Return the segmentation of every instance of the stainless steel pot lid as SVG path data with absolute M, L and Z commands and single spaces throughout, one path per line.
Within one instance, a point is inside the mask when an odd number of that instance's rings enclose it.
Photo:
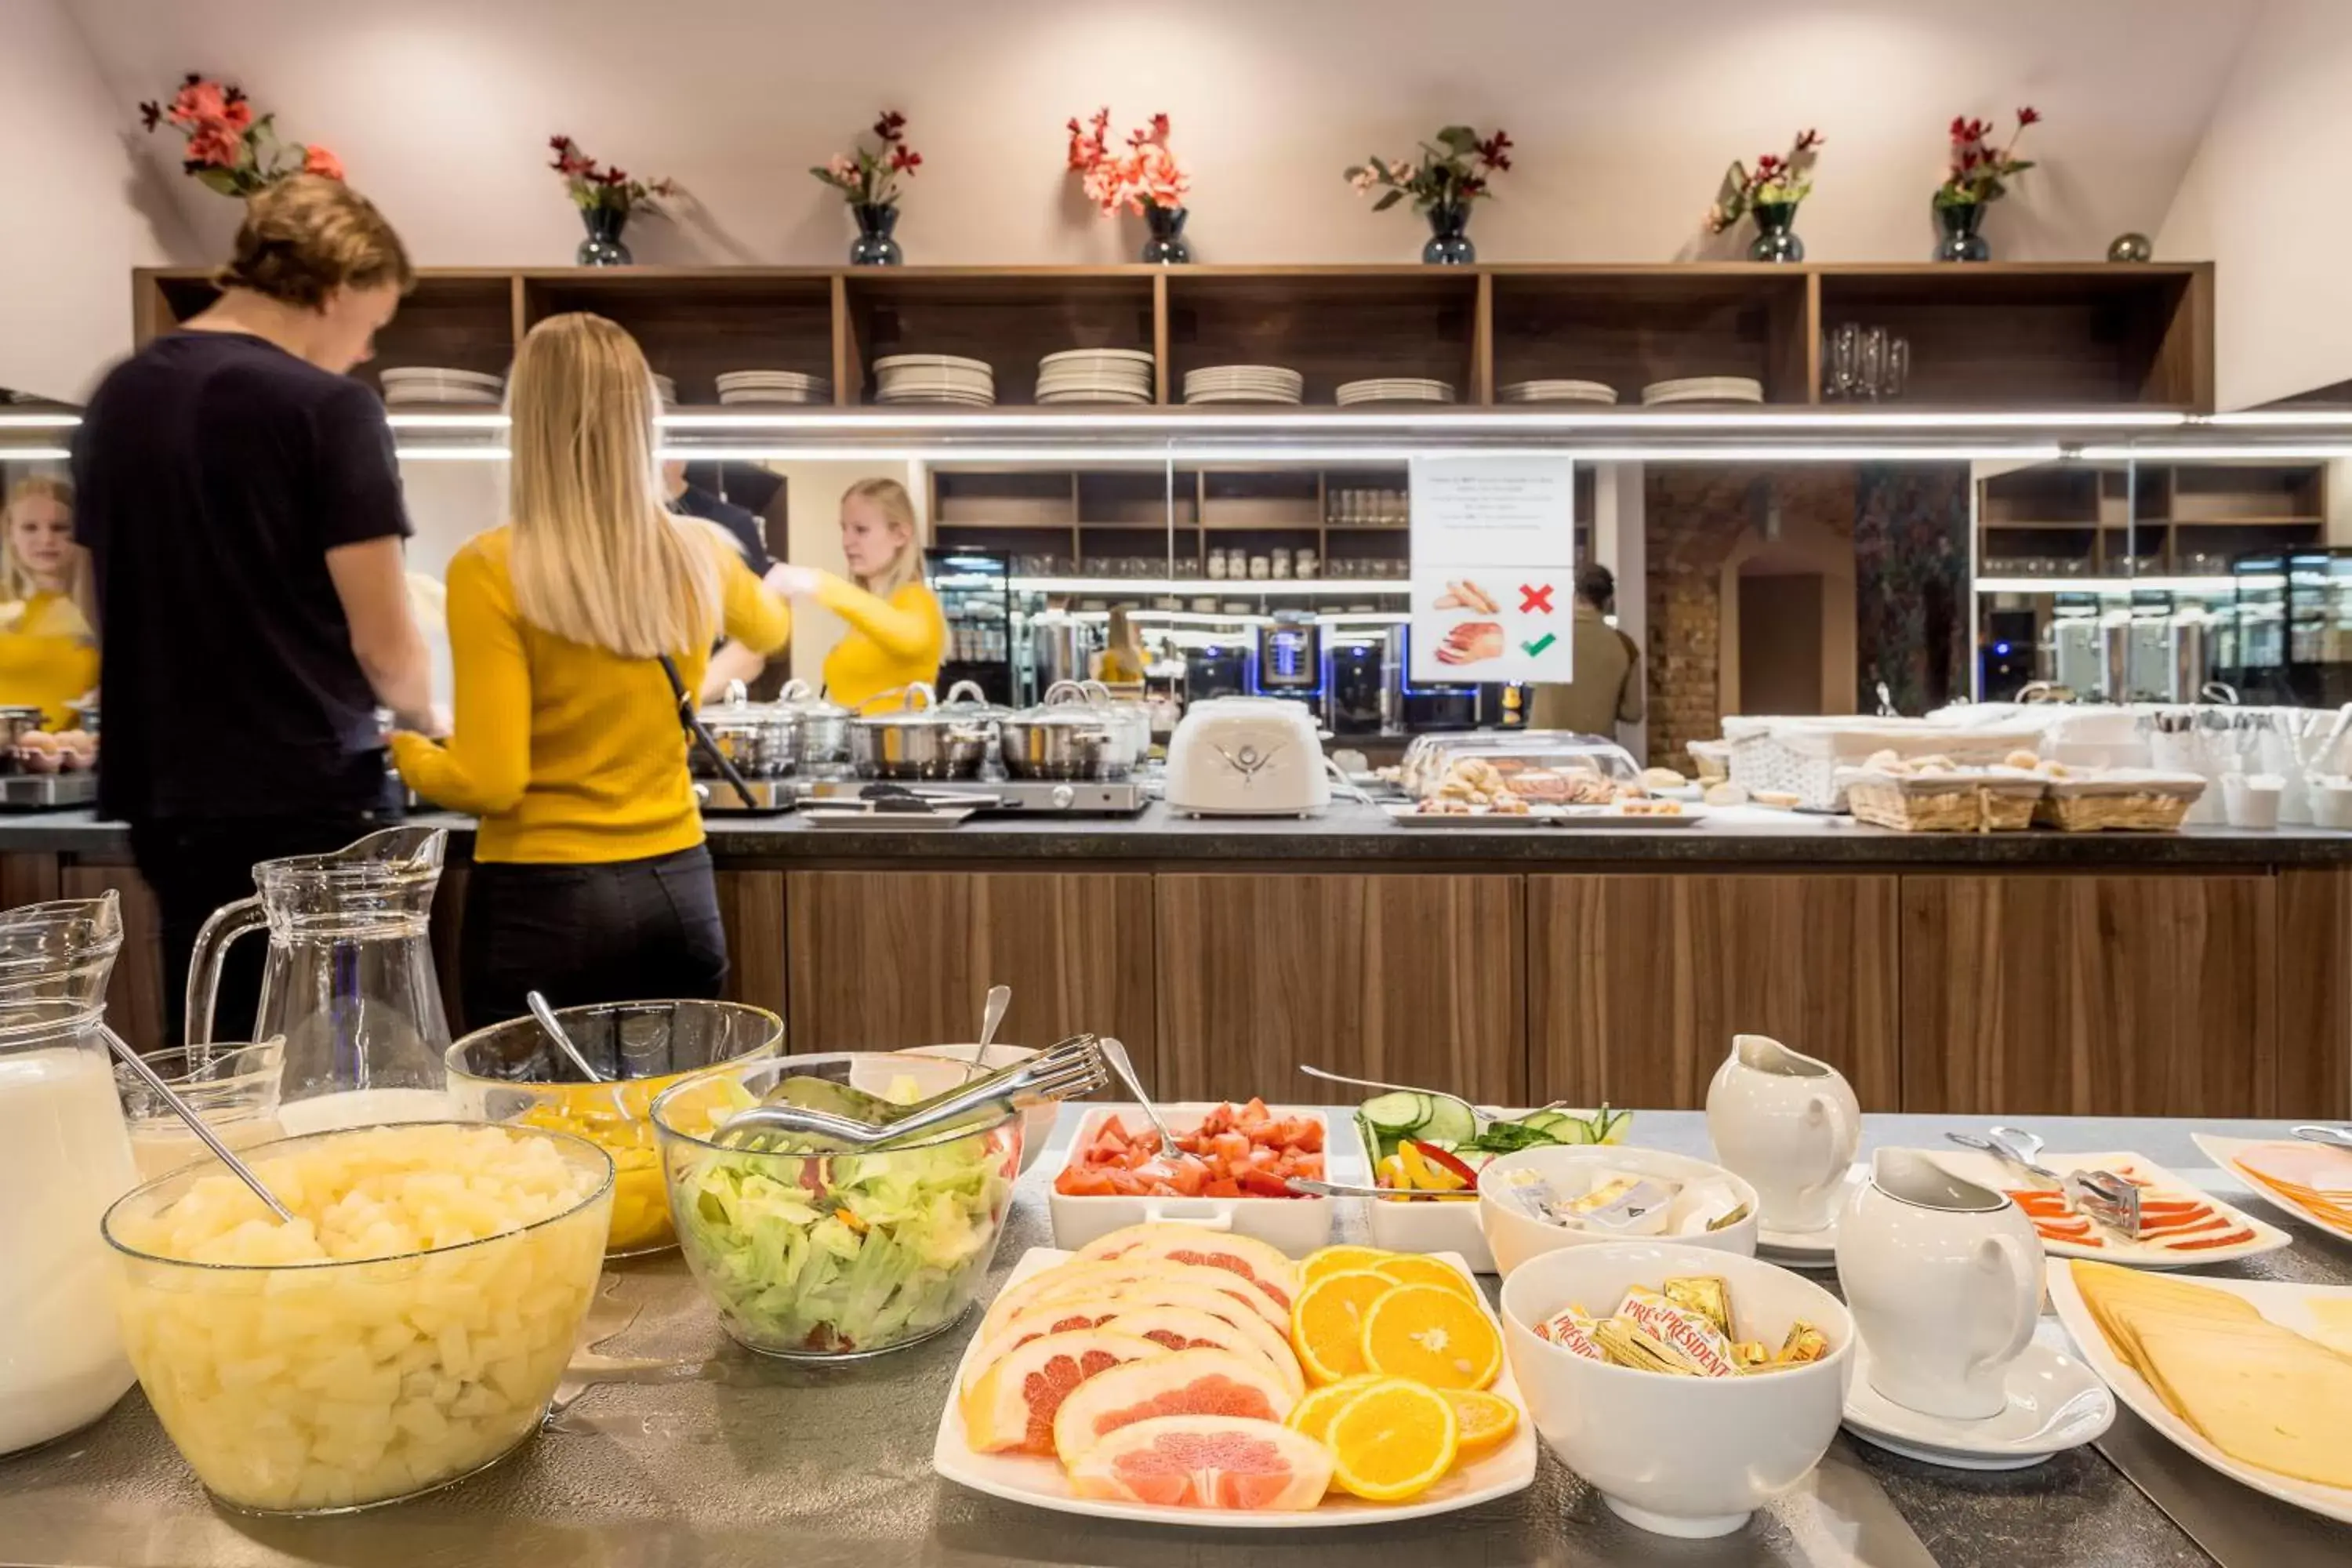
M 849 708 L 833 702 L 815 691 L 804 679 L 795 677 L 788 680 L 780 691 L 776 705 L 791 710 L 804 718 L 820 720 L 832 719 L 846 720 L 854 716 Z
M 860 705 L 850 723 L 866 732 L 913 729 L 944 729 L 978 733 L 983 729 L 986 718 L 967 709 L 946 708 L 940 705 L 932 685 L 919 681 L 877 694 Z M 905 698 L 905 705 L 894 711 L 869 714 L 863 710 L 893 698 Z

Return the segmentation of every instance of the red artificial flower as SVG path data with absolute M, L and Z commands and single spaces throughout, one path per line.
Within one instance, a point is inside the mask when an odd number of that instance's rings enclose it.
M 344 166 L 339 157 L 329 149 L 314 144 L 305 147 L 302 172 L 307 174 L 319 175 L 340 182 L 347 178 Z
M 157 129 L 163 116 L 163 107 L 157 101 L 144 100 L 139 106 L 141 117 L 144 129 L 151 132 Z
M 1508 171 L 1512 165 L 1507 153 L 1513 144 L 1507 133 L 1499 129 L 1489 138 L 1477 143 L 1475 150 L 1480 162 L 1497 171 Z
M 1808 129 L 1801 133 L 1795 144 L 1795 153 L 1801 153 L 1814 150 L 1823 144 L 1825 140 L 1817 129 Z
M 895 172 L 910 173 L 918 168 L 923 161 L 920 154 L 903 145 L 897 145 L 892 148 L 888 162 L 889 168 Z
M 883 112 L 875 124 L 874 132 L 885 143 L 894 143 L 901 139 L 907 121 L 906 116 L 898 111 L 889 110 Z
M 2040 121 L 2042 117 L 2038 110 L 2029 105 L 2019 109 L 2017 112 L 2021 129 L 2030 126 Z
M 617 166 L 613 166 L 603 177 L 604 184 L 612 186 L 619 186 L 626 184 L 628 178 L 624 170 Z
M 1758 157 L 1757 174 L 1761 178 L 1767 180 L 1784 167 L 1782 161 L 1778 155 L 1768 153 Z
M 198 129 L 187 138 L 184 152 L 184 166 L 190 168 L 232 168 L 238 163 L 244 146 L 242 138 L 224 126 L 214 124 Z

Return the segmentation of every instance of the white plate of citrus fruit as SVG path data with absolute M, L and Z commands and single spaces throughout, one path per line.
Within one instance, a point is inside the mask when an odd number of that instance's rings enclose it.
M 1502 1351 L 1501 1329 L 1460 1256 L 1393 1254 L 1360 1247 L 1328 1247 L 1299 1263 L 1251 1238 L 1163 1222 L 1106 1235 L 1080 1253 L 1037 1247 L 1022 1257 L 966 1349 L 934 1443 L 937 1474 L 982 1493 L 1077 1515 L 1212 1528 L 1328 1528 L 1419 1518 L 1478 1505 L 1527 1489 L 1536 1477 L 1538 1444 Z

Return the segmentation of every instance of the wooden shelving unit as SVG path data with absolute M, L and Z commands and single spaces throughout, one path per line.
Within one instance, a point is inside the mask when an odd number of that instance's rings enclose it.
M 2124 574 L 2213 575 L 2231 555 L 2315 546 L 2324 542 L 2327 515 L 2326 470 L 2318 462 L 2247 461 L 2179 463 L 2147 461 L 2132 468 L 2071 465 L 2023 469 L 1982 480 L 1979 489 L 1979 569 L 1989 577 L 2021 575 L 2005 563 L 2030 558 L 2083 563 L 2078 574 L 2095 577 Z M 2066 577 L 2052 576 L 2053 591 L 2063 591 Z
M 1307 405 L 1328 405 L 1339 383 L 1366 376 L 1427 376 L 1451 383 L 1464 405 L 1491 405 L 1500 387 L 1536 376 L 1603 380 L 1630 405 L 1649 381 L 1692 375 L 1752 375 L 1777 406 L 1819 403 L 1822 333 L 1849 321 L 1905 334 L 1912 343 L 1910 406 L 2210 410 L 2213 395 L 2211 264 L 2027 264 L 1856 266 L 1720 263 L 1658 266 L 724 268 L 431 268 L 381 339 L 374 368 L 429 364 L 500 371 L 530 324 L 562 310 L 597 310 L 630 328 L 689 405 L 711 401 L 713 376 L 731 368 L 787 369 L 830 375 L 839 406 L 869 402 L 872 361 L 893 353 L 944 353 L 984 360 L 994 367 L 1000 405 L 1029 404 L 1041 356 L 1073 347 L 1126 347 L 1155 353 L 1159 405 L 1180 404 L 1185 372 L 1234 363 L 1285 364 L 1302 373 Z M 205 272 L 148 268 L 133 275 L 134 324 L 142 340 L 191 315 L 213 296 Z

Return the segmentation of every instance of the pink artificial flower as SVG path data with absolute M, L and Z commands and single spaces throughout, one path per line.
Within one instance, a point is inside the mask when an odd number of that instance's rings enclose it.
M 345 168 L 339 157 L 329 149 L 316 144 L 310 144 L 304 150 L 302 173 L 324 177 L 340 182 L 346 179 Z
M 855 185 L 858 180 L 858 171 L 856 163 L 846 155 L 837 154 L 828 160 L 826 166 L 827 173 L 834 181 L 844 185 Z
M 243 138 L 222 123 L 215 122 L 202 127 L 188 136 L 184 150 L 184 163 L 190 166 L 233 168 L 239 162 L 244 150 Z

